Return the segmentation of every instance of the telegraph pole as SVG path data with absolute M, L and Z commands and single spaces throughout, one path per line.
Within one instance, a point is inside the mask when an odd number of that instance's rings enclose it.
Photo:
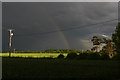
M 11 57 L 11 53 L 12 43 L 13 31 L 13 29 L 8 29 L 9 33 L 9 57 Z

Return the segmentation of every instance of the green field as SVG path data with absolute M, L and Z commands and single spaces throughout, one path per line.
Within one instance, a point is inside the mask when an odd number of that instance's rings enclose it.
M 26 57 L 38 58 L 49 57 L 54 58 L 58 57 L 59 54 L 62 54 L 66 57 L 68 53 L 13 53 L 12 52 L 11 57 L 24 57 L 28 58 Z M 9 53 L 1 53 L 0 56 L 6 57 L 9 56 Z
M 114 60 L 115 61 L 111 60 L 76 60 L 58 59 L 38 59 L 32 58 L 34 59 L 24 58 L 3 58 L 2 63 L 3 61 L 2 67 L 3 65 L 2 71 L 3 69 L 2 77 L 3 75 L 3 80 L 6 79 L 13 79 L 17 80 L 18 79 L 22 80 L 27 79 L 42 80 L 47 79 L 51 80 L 56 79 L 70 79 L 87 80 L 120 80 L 119 62 Z

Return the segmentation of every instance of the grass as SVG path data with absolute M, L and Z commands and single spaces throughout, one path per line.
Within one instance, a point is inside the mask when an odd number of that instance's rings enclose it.
M 92 79 L 93 80 L 120 80 L 119 73 L 119 62 L 114 60 L 115 61 L 109 60 L 76 60 L 58 59 L 39 59 L 19 58 L 3 58 L 3 65 L 2 71 L 3 69 L 2 77 L 3 75 L 3 80 L 6 79 L 21 79 L 19 80 L 28 79 L 35 79 L 33 80 L 39 79 L 43 80 L 47 78 L 48 79 L 52 79 L 50 80 L 57 79 L 71 79 L 88 80 Z
M 68 53 L 13 53 L 12 52 L 11 57 L 30 57 L 35 58 L 48 57 L 54 58 L 58 57 L 59 54 L 62 54 L 66 57 Z M 0 56 L 6 57 L 9 56 L 9 53 L 1 53 Z

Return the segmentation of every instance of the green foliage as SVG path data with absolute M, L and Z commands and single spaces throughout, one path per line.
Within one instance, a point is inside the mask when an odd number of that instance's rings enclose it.
M 43 53 L 66 53 L 77 52 L 78 53 L 82 51 L 75 49 L 46 49 L 48 50 L 44 50 Z
M 101 53 L 101 56 L 99 52 L 95 52 L 87 51 L 82 52 L 84 53 L 79 53 L 77 56 L 77 53 L 73 52 L 68 54 L 66 58 L 68 59 L 72 59 L 83 60 L 106 60 L 110 59 L 108 53 Z
M 90 40 L 93 42 L 93 45 L 99 45 L 100 43 L 100 39 L 96 36 L 92 36 L 94 37 Z
M 120 54 L 116 54 L 116 55 L 112 57 L 112 60 L 120 60 Z
M 59 54 L 57 58 L 61 59 L 65 57 L 63 56 L 65 55 L 61 54 L 60 55 Z
M 82 60 L 83 59 L 87 59 L 87 57 L 88 53 L 80 53 L 77 58 L 77 59 Z
M 100 56 L 98 52 L 95 52 L 88 54 L 88 59 L 93 60 L 99 60 L 100 58 Z
M 100 57 L 99 53 L 95 52 L 91 52 L 89 53 L 82 53 L 78 55 L 78 59 L 81 59 L 79 60 L 83 59 L 92 60 L 96 60 L 100 59 Z
M 46 49 L 48 50 L 36 51 L 29 51 L 31 50 L 27 51 L 15 51 L 15 53 L 64 53 L 77 52 L 77 53 L 81 52 L 81 50 L 73 49 Z M 2 51 L 5 53 L 7 53 L 7 51 Z
M 12 53 L 12 56 L 10 57 L 16 57 L 31 58 L 44 58 L 48 59 L 49 58 L 57 58 L 61 59 L 64 58 L 69 59 L 84 60 L 97 60 L 101 59 L 102 61 L 102 59 L 107 60 L 108 59 L 108 55 L 106 56 L 107 55 L 102 55 L 102 53 L 103 53 L 105 52 L 103 52 L 102 51 L 101 56 L 99 55 L 100 53 L 98 52 L 93 52 L 88 50 L 83 52 L 78 53 L 74 51 L 73 51 L 69 53 Z M 7 57 L 8 55 L 8 53 L 3 53 L 2 55 L 3 57 Z M 109 54 L 107 53 L 105 53 L 105 54 Z
M 66 58 L 69 59 L 76 59 L 77 57 L 77 53 L 73 52 L 70 53 L 69 52 Z
M 41 53 L 41 51 L 15 51 L 15 53 Z
M 115 45 L 116 52 L 120 54 L 120 21 L 116 27 L 115 33 L 112 35 L 113 43 L 114 41 Z
M 108 53 L 101 53 L 101 58 L 102 60 L 106 60 L 110 59 Z
M 117 54 L 112 58 L 115 59 L 120 60 L 120 21 L 116 27 L 115 33 L 112 35 L 112 37 L 114 44 L 115 51 Z

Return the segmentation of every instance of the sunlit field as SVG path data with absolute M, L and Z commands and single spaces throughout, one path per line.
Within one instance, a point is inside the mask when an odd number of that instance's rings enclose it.
M 56 79 L 63 79 L 86 80 L 120 80 L 119 73 L 120 73 L 119 68 L 119 62 L 114 60 L 76 60 L 58 59 L 46 59 L 42 58 L 37 59 L 35 58 L 31 59 L 27 58 L 3 58 L 2 63 L 2 72 L 3 80 L 5 79 L 12 80 L 22 80 L 26 79 L 39 80 L 43 80 L 47 79 L 51 80 Z
M 37 58 L 48 58 L 46 57 L 53 58 L 57 58 L 59 56 L 57 55 L 63 54 L 64 56 L 65 57 L 66 57 L 68 53 L 13 53 L 12 52 L 11 57 L 21 57 L 28 58 L 26 57 Z M 9 53 L 1 53 L 0 56 L 4 57 L 8 57 L 9 55 Z

